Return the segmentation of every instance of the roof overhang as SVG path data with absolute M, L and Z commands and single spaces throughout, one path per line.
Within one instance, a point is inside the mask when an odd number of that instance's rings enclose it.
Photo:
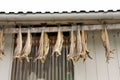
M 38 13 L 34 14 L 13 14 L 15 13 L 11 14 L 0 14 L 0 23 L 1 25 L 4 24 L 2 25 L 6 24 L 10 25 L 19 24 L 39 24 L 43 23 L 52 24 L 58 24 L 63 23 L 65 24 L 68 23 L 66 24 L 71 23 L 76 23 L 91 24 L 101 24 L 101 22 L 105 21 L 107 23 L 112 24 L 116 23 L 120 23 L 120 12 L 99 12 L 97 13 L 48 13 L 44 14 L 46 13 L 42 14 L 43 13 L 36 14 Z

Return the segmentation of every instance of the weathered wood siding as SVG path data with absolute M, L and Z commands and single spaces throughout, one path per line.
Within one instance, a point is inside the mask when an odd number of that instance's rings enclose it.
M 101 32 L 99 31 L 87 32 L 89 33 L 88 36 L 88 48 L 90 49 L 92 57 L 93 57 L 93 60 L 87 59 L 85 63 L 81 62 L 83 61 L 81 60 L 77 63 L 76 64 L 74 68 L 75 74 L 74 78 L 76 79 L 74 80 L 120 80 L 120 31 L 115 30 L 113 31 L 108 31 L 109 33 L 109 37 L 111 45 L 111 49 L 115 49 L 115 54 L 113 56 L 114 58 L 109 61 L 109 64 L 105 62 L 106 58 L 105 57 L 105 51 L 102 44 L 101 37 Z
M 12 57 L 13 45 L 14 45 L 13 41 L 13 37 L 10 33 L 9 35 L 5 35 L 5 46 L 4 53 L 5 51 L 5 56 L 1 62 L 0 60 L 0 80 L 11 80 L 11 76 L 12 62 Z
M 73 80 L 120 80 L 120 31 L 115 30 L 113 31 L 109 31 L 109 35 L 111 46 L 112 49 L 116 49 L 115 54 L 113 56 L 114 58 L 110 60 L 110 63 L 109 64 L 105 62 L 106 58 L 105 60 L 105 51 L 102 44 L 100 35 L 100 31 L 93 31 L 87 32 L 88 34 L 88 48 L 90 49 L 92 57 L 93 57 L 93 60 L 87 59 L 85 63 L 81 62 L 83 61 L 81 60 L 77 63 L 75 64 L 74 71 L 74 75 L 75 73 L 74 77 L 75 79 Z M 12 35 L 6 35 L 5 38 L 6 38 L 5 41 L 6 45 L 5 43 L 5 56 L 3 60 L 4 61 L 0 61 L 0 80 L 10 80 L 11 78 L 12 61 L 13 42 L 13 38 Z

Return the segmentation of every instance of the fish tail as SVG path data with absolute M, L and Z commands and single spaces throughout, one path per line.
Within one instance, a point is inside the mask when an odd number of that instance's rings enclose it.
M 83 60 L 83 63 L 85 63 L 86 59 L 85 57 Z
M 114 54 L 115 49 L 114 49 L 109 52 L 112 54 Z
M 69 62 L 70 58 L 70 55 L 67 55 L 67 59 Z
M 27 62 L 30 62 L 29 57 L 26 57 Z
M 110 57 L 110 56 L 109 52 L 108 55 L 106 57 L 106 62 L 109 63 L 109 60 L 112 58 L 113 60 L 113 57 Z
M 36 55 L 33 61 L 34 62 L 36 62 L 38 58 L 38 55 Z
M 2 50 L 2 54 L 5 55 L 3 51 Z
M 35 58 L 33 62 L 36 62 L 38 60 L 36 59 Z
M 42 65 L 43 64 L 45 63 L 45 59 L 43 57 L 41 60 Z
M 59 50 L 58 55 L 61 55 L 61 52 Z
M 57 51 L 56 52 L 56 56 L 57 58 L 60 54 L 61 56 L 61 52 Z
M 18 58 L 21 63 L 22 63 L 22 59 L 20 58 Z
M 59 56 L 59 52 L 57 51 L 53 51 L 52 56 L 55 55 L 56 55 L 57 58 Z
M 2 56 L 0 56 L 0 60 L 3 60 Z
M 21 56 L 21 58 L 25 58 L 27 56 L 25 54 L 27 53 L 23 53 Z
M 0 60 L 3 60 L 3 56 L 4 56 L 1 52 L 0 54 Z
M 109 64 L 109 60 L 110 60 L 108 56 L 106 59 L 107 64 L 108 62 Z
M 74 66 L 75 64 L 75 62 L 73 58 L 72 57 L 72 62 Z
M 87 55 L 90 59 L 93 59 L 88 52 Z
M 80 56 L 78 55 L 75 57 L 74 58 L 75 62 L 77 62 L 80 58 Z
M 53 51 L 52 53 L 52 57 L 54 55 L 55 51 Z
M 19 56 L 13 56 L 13 59 L 19 58 Z
M 2 50 L 0 50 L 0 52 L 3 56 L 4 55 L 4 51 Z
M 38 57 L 36 57 L 33 62 L 36 62 L 38 59 Z

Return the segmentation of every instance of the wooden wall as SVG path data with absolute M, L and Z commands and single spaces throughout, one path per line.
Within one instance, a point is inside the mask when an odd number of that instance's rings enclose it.
M 14 46 L 13 41 L 14 40 L 12 35 L 10 34 L 6 35 L 5 36 L 5 50 L 4 48 L 5 58 L 4 56 L 2 61 L 0 61 L 0 80 L 11 80 L 11 76 L 12 62 L 12 57 L 13 53 L 12 55 L 13 48 L 13 44 Z
M 113 31 L 109 31 L 109 35 L 111 46 L 112 49 L 116 49 L 115 54 L 113 56 L 114 58 L 110 60 L 110 63 L 109 64 L 105 62 L 106 58 L 105 60 L 105 51 L 102 44 L 100 36 L 100 31 L 93 31 L 87 32 L 88 34 L 88 48 L 90 49 L 92 57 L 93 57 L 93 60 L 87 59 L 85 63 L 81 62 L 83 61 L 81 60 L 77 63 L 75 64 L 74 71 L 74 80 L 120 80 L 120 30 L 118 30 Z M 6 35 L 5 38 L 6 36 L 5 42 L 6 40 L 5 49 L 5 56 L 3 60 L 4 61 L 0 61 L 0 80 L 9 80 L 11 79 L 11 75 L 12 59 L 12 55 L 13 43 L 13 39 L 12 35 Z
M 87 59 L 87 60 L 84 64 L 81 59 L 78 63 L 76 63 L 74 68 L 75 76 L 74 75 L 75 80 L 120 80 L 120 29 L 119 31 L 115 30 L 116 31 L 109 31 L 109 37 L 111 45 L 112 50 L 113 49 L 117 49 L 115 50 L 115 54 L 113 56 L 114 58 L 109 61 L 109 65 L 108 63 L 106 63 L 105 59 L 106 61 L 105 56 L 105 51 L 102 44 L 100 31 L 87 32 L 89 33 L 88 36 L 88 47 L 91 52 L 91 54 L 93 58 L 93 60 Z

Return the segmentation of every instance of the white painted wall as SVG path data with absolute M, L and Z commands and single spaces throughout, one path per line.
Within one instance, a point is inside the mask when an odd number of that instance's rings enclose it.
M 113 54 L 114 59 L 111 59 L 109 64 L 108 64 L 104 61 L 106 60 L 105 57 L 105 51 L 102 44 L 101 39 L 100 31 L 96 31 L 92 32 L 87 32 L 89 33 L 88 36 L 88 47 L 91 52 L 91 54 L 93 58 L 93 60 L 88 59 L 87 58 L 86 63 L 83 63 L 81 59 L 78 63 L 77 62 L 74 68 L 75 72 L 75 80 L 120 80 L 120 31 L 109 31 L 109 36 L 111 45 L 111 49 L 116 49 L 114 56 Z
M 12 62 L 12 52 L 14 43 L 13 45 L 13 39 L 12 35 L 8 34 L 10 35 L 5 35 L 5 48 L 4 53 L 5 51 L 5 56 L 1 62 L 0 60 L 0 80 L 11 80 L 11 76 Z

